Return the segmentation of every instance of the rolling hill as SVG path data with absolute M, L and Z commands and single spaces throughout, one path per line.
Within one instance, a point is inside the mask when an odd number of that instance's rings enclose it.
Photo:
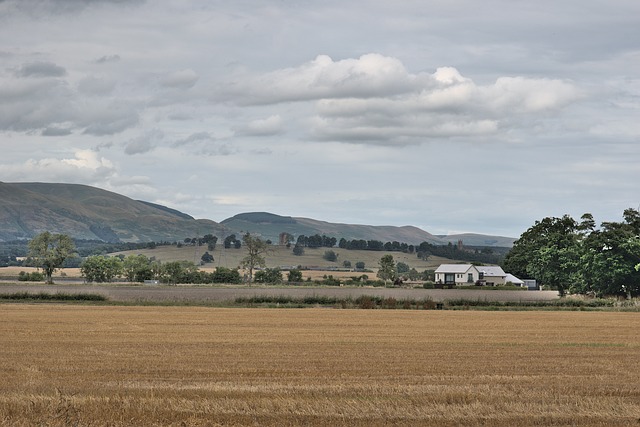
M 139 201 L 111 192 L 88 186 L 73 184 L 39 183 L 0 183 L 0 240 L 26 239 L 44 231 L 67 234 L 75 238 L 91 240 L 95 239 L 110 242 L 137 242 L 181 240 L 188 236 L 222 233 L 223 228 L 217 223 L 210 220 L 197 220 L 183 213 L 161 206 Z
M 280 233 L 286 232 L 295 236 L 302 235 L 310 236 L 316 234 L 352 240 L 378 240 L 384 242 L 396 241 L 411 244 L 418 244 L 425 241 L 438 245 L 446 245 L 447 241 L 418 228 L 411 226 L 376 226 L 332 223 L 306 218 L 280 216 L 264 212 L 238 214 L 221 222 L 228 229 L 235 230 L 239 233 L 249 232 L 278 243 Z
M 425 242 L 437 245 L 444 245 L 462 240 L 466 246 L 511 246 L 514 239 L 495 236 L 476 235 L 436 236 L 414 226 L 379 226 L 331 223 L 314 219 L 282 216 L 264 212 L 241 213 L 219 223 L 206 219 L 196 219 L 180 211 L 149 202 L 139 201 L 108 191 L 84 185 L 53 183 L 0 183 L 0 241 L 27 239 L 43 231 L 67 234 L 75 238 L 111 242 L 181 241 L 187 237 L 194 237 L 212 234 L 221 238 L 235 233 L 239 239 L 246 231 L 278 244 L 280 234 L 286 232 L 296 237 L 300 235 L 312 236 L 317 234 L 350 240 L 373 240 L 414 244 Z

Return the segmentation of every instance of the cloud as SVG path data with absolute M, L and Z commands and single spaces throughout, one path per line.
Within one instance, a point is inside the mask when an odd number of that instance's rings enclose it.
M 107 95 L 114 91 L 116 84 L 113 79 L 90 76 L 88 76 L 79 81 L 78 86 L 78 92 L 89 95 Z
M 196 150 L 199 154 L 210 156 L 225 156 L 233 154 L 238 151 L 228 143 L 217 138 L 208 132 L 195 132 L 184 138 L 176 141 L 172 145 L 173 148 L 188 147 L 192 150 Z
M 70 131 L 76 129 L 86 134 L 99 136 L 110 135 L 121 132 L 138 123 L 139 118 L 138 107 L 134 102 L 124 97 L 117 100 L 96 96 L 86 97 L 74 89 L 64 80 L 55 78 L 30 79 L 0 78 L 0 130 L 29 131 L 44 129 L 64 128 Z M 94 81 L 92 88 L 95 94 L 108 87 Z
M 260 76 L 238 76 L 237 80 L 225 83 L 214 96 L 242 105 L 258 105 L 331 98 L 390 96 L 414 90 L 425 75 L 413 75 L 408 73 L 404 66 L 398 59 L 373 53 L 354 59 L 334 61 L 327 55 L 319 55 L 313 60 L 298 67 L 282 69 Z
M 522 122 L 543 120 L 549 112 L 558 110 L 584 97 L 582 91 L 571 83 L 552 79 L 535 79 L 520 77 L 501 77 L 493 84 L 479 86 L 470 79 L 462 76 L 454 67 L 442 67 L 431 76 L 431 82 L 420 90 L 385 98 L 367 98 L 325 99 L 317 101 L 316 108 L 317 114 L 313 122 L 312 134 L 319 140 L 396 145 L 417 144 L 433 138 L 483 137 L 523 126 Z
M 155 142 L 160 141 L 164 138 L 164 133 L 158 129 L 154 129 L 137 138 L 131 140 L 126 144 L 125 149 L 125 153 L 130 155 L 147 153 L 155 148 Z
M 256 136 L 273 136 L 282 133 L 283 129 L 283 121 L 280 115 L 276 114 L 277 115 L 272 115 L 265 119 L 260 119 L 254 120 L 243 126 L 240 126 L 233 128 L 237 135 Z
M 42 136 L 64 136 L 69 135 L 73 132 L 71 130 L 67 128 L 63 128 L 52 126 L 53 127 L 48 127 L 44 129 L 41 133 Z
M 94 61 L 94 62 L 98 64 L 102 64 L 112 62 L 116 62 L 120 61 L 121 57 L 116 54 L 112 54 L 114 55 L 106 55 L 99 58 Z
M 10 177 L 15 180 L 28 181 L 40 180 L 54 182 L 81 182 L 91 184 L 101 183 L 115 174 L 116 170 L 114 164 L 109 160 L 103 157 L 99 157 L 96 152 L 89 150 L 77 150 L 74 154 L 73 158 L 58 159 L 54 158 L 30 159 L 21 164 L 9 164 L 1 165 L 2 169 L 6 176 Z
M 171 88 L 186 89 L 192 88 L 200 77 L 192 70 L 190 69 L 186 69 L 167 74 L 161 78 L 160 82 L 163 86 Z
M 236 82 L 222 92 L 229 102 L 257 107 L 288 102 L 315 101 L 315 116 L 310 117 L 311 136 L 320 141 L 328 141 L 390 145 L 407 145 L 418 144 L 434 138 L 482 138 L 506 130 L 522 128 L 526 123 L 542 120 L 583 97 L 583 92 L 571 82 L 551 78 L 499 77 L 494 83 L 479 85 L 453 67 L 440 67 L 433 73 L 410 73 L 399 59 L 372 53 L 357 58 L 334 61 L 325 54 L 297 67 L 272 71 L 261 76 L 239 75 Z M 237 135 L 267 135 L 281 132 L 281 116 L 273 116 L 234 128 Z
M 62 67 L 50 62 L 41 61 L 39 62 L 34 62 L 23 64 L 16 72 L 16 76 L 21 77 L 61 77 L 67 74 L 66 70 Z

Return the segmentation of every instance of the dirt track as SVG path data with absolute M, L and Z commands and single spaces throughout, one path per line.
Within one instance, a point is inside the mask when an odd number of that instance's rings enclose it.
M 224 287 L 172 286 L 126 286 L 104 285 L 49 285 L 27 284 L 0 284 L 0 294 L 6 294 L 19 292 L 82 293 L 94 293 L 107 296 L 110 300 L 127 302 L 138 301 L 150 301 L 161 302 L 165 301 L 188 302 L 219 302 L 232 300 L 238 297 L 250 297 L 256 295 L 285 295 L 295 297 L 301 297 L 313 295 L 344 297 L 357 297 L 361 295 L 392 297 L 399 299 L 415 299 L 430 298 L 435 301 L 458 299 L 497 301 L 533 301 L 552 300 L 558 298 L 557 291 L 526 291 L 457 290 L 400 289 L 384 288 L 364 288 L 290 287 L 257 287 L 253 288 L 243 287 Z

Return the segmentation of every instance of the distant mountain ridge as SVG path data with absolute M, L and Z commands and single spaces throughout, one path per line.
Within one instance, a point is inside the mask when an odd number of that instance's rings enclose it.
M 0 240 L 26 239 L 44 231 L 67 234 L 75 238 L 113 242 L 137 242 L 181 240 L 188 236 L 221 233 L 224 229 L 217 223 L 210 220 L 197 220 L 178 211 L 150 203 L 137 201 L 115 193 L 89 186 L 74 184 L 36 183 L 0 183 Z
M 426 242 L 437 245 L 457 244 L 460 239 L 466 246 L 480 246 L 511 247 L 515 239 L 510 237 L 492 236 L 477 234 L 466 234 L 443 236 L 436 236 L 421 229 L 413 226 L 378 226 L 332 223 L 306 218 L 298 217 L 282 216 L 265 212 L 252 212 L 239 214 L 221 221 L 221 224 L 230 229 L 240 232 L 248 232 L 260 235 L 277 243 L 280 233 L 285 232 L 297 236 L 302 234 L 308 236 L 318 234 L 350 240 L 376 240 L 384 242 L 398 241 L 402 243 L 415 244 Z
M 278 243 L 279 235 L 284 232 L 297 236 L 302 235 L 311 236 L 317 234 L 350 240 L 372 240 L 418 244 L 425 241 L 437 245 L 456 243 L 461 239 L 467 246 L 511 246 L 515 238 L 469 234 L 456 236 L 435 236 L 415 226 L 378 226 L 332 223 L 306 218 L 283 216 L 265 212 L 240 213 L 219 223 L 206 219 L 195 219 L 191 216 L 175 209 L 149 202 L 134 200 L 122 195 L 86 185 L 53 183 L 0 183 L 0 241 L 27 239 L 43 231 L 68 234 L 74 238 L 115 242 L 181 241 L 186 238 L 212 234 L 222 238 L 231 234 L 241 235 L 249 232 Z

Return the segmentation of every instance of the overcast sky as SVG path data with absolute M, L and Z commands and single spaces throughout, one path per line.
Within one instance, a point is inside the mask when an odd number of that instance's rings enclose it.
M 621 220 L 623 209 L 640 205 L 640 2 L 636 0 L 542 0 L 354 1 L 270 0 L 254 1 L 0 0 L 0 182 L 62 182 L 86 184 L 175 208 L 196 217 L 220 221 L 237 213 L 259 211 L 345 223 L 380 225 L 414 225 L 435 234 L 471 232 L 517 237 L 540 218 L 570 214 L 577 219 L 585 212 L 593 213 L 597 222 Z

